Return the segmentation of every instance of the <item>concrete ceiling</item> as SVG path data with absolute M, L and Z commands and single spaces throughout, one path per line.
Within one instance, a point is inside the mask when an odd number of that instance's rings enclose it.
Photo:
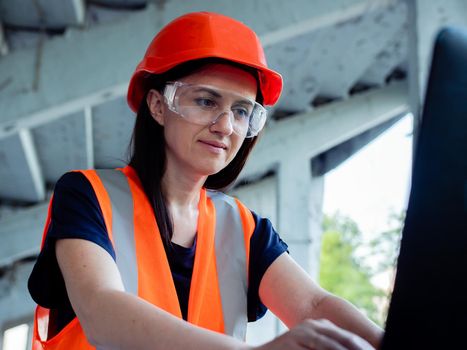
M 317 105 L 347 98 L 356 91 L 382 87 L 395 71 L 402 71 L 407 62 L 407 7 L 403 1 L 370 1 L 354 0 L 326 2 L 294 1 L 177 1 L 105 0 L 97 1 L 65 0 L 0 0 L 0 14 L 4 35 L 0 42 L 4 54 L 0 59 L 0 155 L 3 165 L 0 171 L 0 199 L 12 203 L 31 203 L 43 201 L 48 188 L 67 170 L 78 168 L 121 166 L 134 119 L 124 100 L 127 81 L 151 37 L 162 25 L 184 12 L 202 9 L 226 13 L 247 23 L 260 35 L 265 47 L 270 66 L 283 74 L 285 82 L 284 94 L 271 114 L 276 116 L 312 110 Z

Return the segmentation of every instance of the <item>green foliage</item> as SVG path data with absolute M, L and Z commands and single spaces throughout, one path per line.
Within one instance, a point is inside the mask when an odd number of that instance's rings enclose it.
M 405 220 L 405 212 L 398 214 L 393 213 L 389 218 L 390 224 L 393 228 L 380 234 L 369 242 L 369 250 L 372 257 L 384 257 L 383 259 L 379 259 L 378 263 L 373 269 L 375 274 L 381 272 L 393 269 L 395 269 L 399 252 L 402 227 Z
M 335 213 L 332 217 L 325 216 L 323 224 L 323 230 L 319 281 L 322 287 L 335 294 L 349 301 L 366 313 L 368 317 L 381 325 L 385 318 L 377 304 L 378 299 L 383 300 L 388 297 L 387 292 L 374 286 L 371 282 L 371 278 L 376 274 L 394 267 L 400 233 L 400 224 L 403 220 L 403 215 L 392 218 L 398 221 L 397 228 L 383 233 L 365 245 L 360 231 L 356 223 L 351 219 Z M 362 248 L 366 254 L 356 254 Z

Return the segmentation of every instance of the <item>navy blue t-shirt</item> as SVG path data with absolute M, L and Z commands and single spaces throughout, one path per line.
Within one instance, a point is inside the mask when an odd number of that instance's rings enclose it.
M 78 172 L 71 172 L 62 176 L 56 184 L 52 206 L 51 221 L 44 246 L 36 262 L 28 282 L 29 292 L 36 303 L 51 310 L 51 314 L 58 331 L 71 321 L 75 316 L 68 297 L 62 275 L 58 265 L 55 253 L 55 243 L 57 239 L 68 238 L 79 238 L 94 242 L 104 249 L 115 259 L 115 253 L 108 235 L 102 213 L 92 186 L 83 174 Z M 260 300 L 258 292 L 261 279 L 267 269 L 278 256 L 287 251 L 288 246 L 283 242 L 268 220 L 260 217 L 252 212 L 256 226 L 250 241 L 249 279 L 248 296 L 248 321 L 254 321 L 260 318 L 266 313 L 267 309 Z M 193 246 L 188 248 L 173 243 L 172 246 L 166 247 L 166 251 L 178 297 L 183 317 L 186 321 L 187 315 L 189 293 L 195 254 L 196 239 Z

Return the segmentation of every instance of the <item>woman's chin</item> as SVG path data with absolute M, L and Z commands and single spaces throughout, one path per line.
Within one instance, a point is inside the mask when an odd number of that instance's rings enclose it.
M 219 172 L 224 169 L 227 165 L 228 164 L 209 164 L 211 165 L 206 165 L 202 166 L 198 165 L 197 169 L 198 173 L 202 174 L 205 176 L 209 176 L 217 174 Z

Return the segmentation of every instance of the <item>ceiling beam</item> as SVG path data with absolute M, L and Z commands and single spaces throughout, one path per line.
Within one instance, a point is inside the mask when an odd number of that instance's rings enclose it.
M 48 203 L 43 203 L 24 209 L 15 212 L 10 214 L 5 218 L 1 218 L 0 233 L 0 239 L 2 243 L 0 246 L 0 267 L 10 265 L 17 261 L 26 257 L 38 255 L 42 236 L 42 230 L 46 220 Z
M 312 174 L 314 177 L 321 176 L 336 168 L 367 145 L 389 129 L 403 117 L 408 114 L 404 113 L 364 132 L 312 158 L 311 164 Z
M 250 158 L 240 176 L 239 180 L 243 179 L 256 178 L 269 171 L 275 169 L 282 160 L 287 158 L 290 152 L 300 153 L 309 159 L 389 120 L 409 111 L 406 81 L 396 82 L 385 87 L 356 95 L 346 100 L 321 107 L 306 113 L 276 122 L 273 127 L 266 129 L 258 144 L 253 151 Z
M 286 42 L 296 37 L 324 28 L 333 26 L 356 18 L 367 12 L 377 10 L 375 9 L 386 7 L 397 2 L 396 0 L 383 0 L 375 2 L 374 0 L 367 0 L 361 1 L 348 2 L 339 6 L 328 13 L 325 13 L 318 17 L 313 16 L 309 18 L 296 23 L 292 23 L 287 26 L 263 35 L 261 38 L 262 44 L 266 47 L 272 46 L 278 43 Z
M 45 179 L 49 183 L 54 183 L 65 172 L 75 169 L 87 169 L 93 167 L 93 145 L 92 124 L 90 108 L 85 109 L 36 128 L 33 131 L 34 138 Z
M 130 143 L 135 121 L 134 113 L 130 110 L 127 104 L 126 98 L 122 97 L 116 99 L 99 105 L 92 108 L 92 122 L 94 146 L 94 166 L 98 168 L 111 168 L 124 166 L 126 160 L 128 155 L 128 146 Z
M 349 18 L 348 11 L 353 17 L 362 11 L 369 11 L 376 6 L 374 1 L 365 0 L 338 0 L 330 2 L 313 2 L 302 0 L 296 0 L 292 3 L 276 0 L 262 1 L 258 0 L 252 1 L 243 0 L 240 7 L 238 2 L 224 1 L 208 2 L 199 0 L 187 2 L 169 1 L 162 7 L 158 7 L 154 4 L 149 4 L 145 10 L 138 11 L 120 20 L 82 29 L 70 28 L 65 35 L 41 42 L 37 47 L 14 51 L 0 60 L 0 75 L 5 83 L 0 82 L 0 103 L 2 110 L 0 117 L 0 139 L 13 134 L 24 128 L 32 128 L 81 110 L 86 106 L 94 106 L 119 96 L 125 96 L 129 79 L 152 37 L 163 25 L 173 18 L 188 11 L 199 10 L 217 11 L 228 14 L 243 21 L 252 27 L 269 46 L 305 32 Z M 387 5 L 391 0 L 377 1 L 378 6 Z M 320 27 L 310 24 L 317 22 Z M 99 61 L 96 65 L 96 56 Z
M 25 169 L 29 170 L 30 175 L 33 182 L 34 190 L 34 198 L 31 200 L 38 201 L 45 199 L 45 182 L 43 178 L 42 171 L 33 139 L 32 135 L 30 130 L 26 129 L 22 129 L 19 133 L 19 135 L 24 152 L 25 157 L 27 166 Z
M 94 168 L 94 149 L 93 130 L 93 126 L 92 109 L 90 106 L 86 106 L 84 110 L 84 126 L 85 124 L 84 130 L 85 154 L 86 164 L 85 168 L 90 169 Z
M 404 36 L 406 31 L 405 27 L 407 14 L 407 5 L 401 1 L 390 7 L 382 7 L 369 11 L 354 19 L 326 29 L 313 32 L 303 35 L 291 42 L 278 43 L 268 51 L 269 62 L 274 66 L 278 66 L 278 62 L 287 62 L 287 69 L 282 71 L 285 83 L 283 94 L 276 108 L 288 111 L 302 111 L 309 110 L 311 104 L 319 98 L 338 99 L 346 98 L 351 93 L 351 89 L 359 81 L 366 71 L 377 59 L 379 55 L 392 54 L 396 51 Z M 395 66 L 395 62 L 391 60 L 385 60 L 391 71 Z M 403 46 L 399 49 L 401 56 L 405 57 L 407 50 Z M 375 70 L 379 72 L 383 67 L 377 66 Z M 388 69 L 386 64 L 384 70 Z
M 8 0 L 0 0 L 0 16 L 3 21 L 9 25 L 25 28 L 32 28 L 43 29 L 47 28 L 58 29 L 66 27 L 71 25 L 74 26 L 82 24 L 84 20 L 85 8 L 85 2 L 82 0 L 19 0 L 12 1 Z
M 21 200 L 31 202 L 42 201 L 45 197 L 45 183 L 36 149 L 30 129 L 23 129 L 17 134 L 11 136 L 0 141 L 0 162 L 2 165 L 0 168 L 0 197 L 7 199 Z
M 0 57 L 6 55 L 8 52 L 8 47 L 4 33 L 3 27 L 1 21 L 0 23 Z M 2 82 L 0 80 L 0 91 Z

